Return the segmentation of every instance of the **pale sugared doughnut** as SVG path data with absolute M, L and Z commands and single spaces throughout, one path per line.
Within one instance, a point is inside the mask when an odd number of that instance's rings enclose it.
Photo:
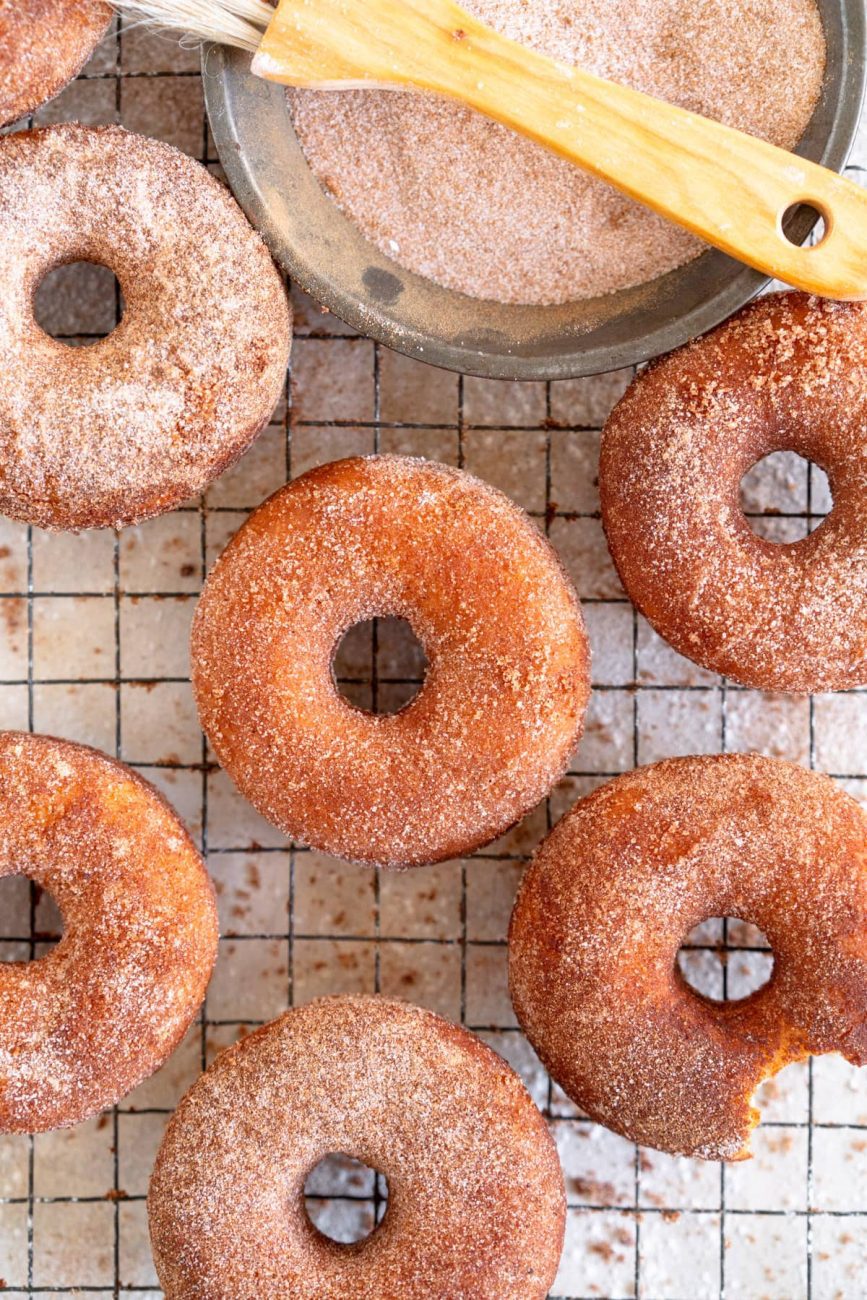
M 291 838 L 345 858 L 401 868 L 465 854 L 502 834 L 540 800 L 562 774 L 578 740 L 589 691 L 588 648 L 578 601 L 549 544 L 524 513 L 498 491 L 460 470 L 407 457 L 381 456 L 338 461 L 309 472 L 280 490 L 254 513 L 228 546 L 208 578 L 195 618 L 192 639 L 193 681 L 202 723 L 221 763 L 251 803 Z M 419 694 L 398 714 L 374 715 L 352 707 L 335 687 L 331 662 L 342 636 L 353 624 L 381 614 L 408 620 L 426 653 L 430 668 Z
M 750 1101 L 761 1081 L 812 1053 L 839 1052 L 855 1065 L 867 1063 L 867 819 L 859 805 L 828 778 L 783 761 L 748 754 L 672 759 L 624 775 L 593 792 L 567 814 L 539 849 L 519 892 L 510 929 L 510 986 L 519 1021 L 554 1078 L 591 1117 L 632 1140 L 676 1154 L 733 1161 L 749 1155 L 750 1132 L 760 1117 Z M 770 942 L 775 966 L 769 982 L 746 998 L 718 1004 L 689 988 L 677 966 L 678 949 L 694 926 L 713 916 L 736 917 L 759 926 Z
M 544 1122 L 514 1071 L 474 1035 L 421 1008 L 372 996 L 321 999 L 278 1018 L 221 1054 L 187 1094 L 171 1121 L 156 1161 L 148 1201 L 152 1248 L 161 1285 L 168 1300 L 264 1300 L 283 1296 L 304 1300 L 542 1300 L 555 1276 L 563 1241 L 565 1209 L 563 1182 L 556 1152 Z M 337 1152 L 353 1157 L 386 1176 L 389 1194 L 385 1217 L 368 1238 L 354 1245 L 338 1244 L 316 1231 L 306 1213 L 303 1196 L 306 1175 L 326 1156 Z
M 25 116 L 58 93 L 81 69 L 105 32 L 111 20 L 112 8 L 100 0 L 0 0 L 0 127 Z
M 0 144 L 0 512 L 43 527 L 72 529 L 123 525 L 167 511 L 200 492 L 241 455 L 271 415 L 283 384 L 290 339 L 290 316 L 282 283 L 265 247 L 225 188 L 200 165 L 168 145 L 112 127 L 88 128 L 72 124 L 6 136 Z M 34 317 L 34 292 L 47 270 L 78 259 L 104 264 L 118 276 L 126 307 L 115 332 L 88 347 L 70 347 L 44 333 Z
M 715 331 L 651 366 L 636 380 L 611 415 L 602 442 L 600 481 L 603 521 L 614 561 L 630 598 L 672 647 L 705 667 L 760 689 L 806 692 L 851 688 L 867 681 L 867 304 L 836 304 L 792 293 L 771 295 L 743 311 Z M 825 521 L 808 538 L 778 545 L 755 535 L 744 515 L 738 494 L 742 477 L 760 458 L 789 449 L 820 465 L 828 474 L 835 505 Z
M 0 962 L 0 1132 L 37 1132 L 74 1124 L 117 1101 L 160 1066 L 175 1048 L 200 1007 L 216 956 L 217 926 L 214 894 L 201 859 L 178 818 L 161 796 L 128 767 L 92 749 L 52 737 L 0 732 L 0 877 L 24 874 L 53 897 L 63 916 L 63 937 L 47 954 L 29 962 Z

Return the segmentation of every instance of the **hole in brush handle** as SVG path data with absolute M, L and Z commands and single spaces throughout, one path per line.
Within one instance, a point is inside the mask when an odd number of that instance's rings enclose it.
M 799 216 L 807 216 L 814 222 L 812 229 L 813 241 L 806 247 L 806 251 L 817 248 L 825 242 L 832 229 L 833 223 L 831 215 L 825 207 L 817 201 L 805 199 L 788 205 L 780 215 L 778 225 L 780 233 L 787 242 L 796 247 L 805 247 L 792 233 L 792 226 Z

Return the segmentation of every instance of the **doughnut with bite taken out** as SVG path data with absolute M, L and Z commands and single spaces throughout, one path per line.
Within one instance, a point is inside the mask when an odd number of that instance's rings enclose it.
M 810 1054 L 838 1052 L 855 1065 L 867 1064 L 867 814 L 830 779 L 787 762 L 750 754 L 669 759 L 616 778 L 577 803 L 541 845 L 524 879 L 513 911 L 509 939 L 510 987 L 517 1018 L 553 1078 L 589 1116 L 633 1141 L 679 1155 L 736 1161 L 749 1155 L 749 1134 L 759 1117 L 750 1100 L 761 1081 Z M 689 988 L 677 966 L 678 949 L 694 926 L 714 916 L 739 918 L 759 926 L 770 943 L 775 964 L 769 982 L 745 998 L 719 1004 Z

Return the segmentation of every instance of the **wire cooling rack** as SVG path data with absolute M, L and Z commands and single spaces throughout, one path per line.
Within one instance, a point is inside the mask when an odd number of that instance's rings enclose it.
M 167 1066 L 111 1112 L 66 1133 L 0 1139 L 0 1276 L 9 1296 L 160 1295 L 147 1244 L 145 1196 L 152 1160 L 172 1107 L 218 1049 L 292 1004 L 326 992 L 380 991 L 418 1001 L 470 1026 L 512 1062 L 549 1120 L 566 1174 L 569 1208 L 566 1248 L 552 1297 L 618 1300 L 827 1300 L 867 1295 L 867 1081 L 834 1057 L 791 1068 L 764 1088 L 753 1162 L 727 1167 L 644 1152 L 586 1120 L 549 1080 L 516 1026 L 506 991 L 505 928 L 522 864 L 549 827 L 576 798 L 632 765 L 673 754 L 754 748 L 830 771 L 858 797 L 867 797 L 867 692 L 796 699 L 745 691 L 690 665 L 665 647 L 626 601 L 607 557 L 597 511 L 595 464 L 599 427 L 631 375 L 525 387 L 445 374 L 387 352 L 296 295 L 296 340 L 285 400 L 253 450 L 198 503 L 118 536 L 106 533 L 54 537 L 0 520 L 0 725 L 64 734 L 130 761 L 167 794 L 201 845 L 217 885 L 224 939 L 202 1017 Z M 379 874 L 288 845 L 243 802 L 215 765 L 197 726 L 188 683 L 187 630 L 204 572 L 249 510 L 290 477 L 335 456 L 379 450 L 409 452 L 464 466 L 500 486 L 537 518 L 570 569 L 582 598 L 594 650 L 594 691 L 584 740 L 562 785 L 523 825 L 472 859 L 400 875 Z M 219 171 L 205 120 L 196 55 L 161 37 L 114 29 L 76 82 L 34 121 L 115 122 L 167 140 Z M 384 621 L 352 631 L 340 651 L 339 668 L 346 694 L 364 707 L 395 709 L 417 688 L 423 665 L 403 625 Z M 757 529 L 782 542 L 803 535 L 828 508 L 827 485 L 807 464 L 784 454 L 763 463 L 749 478 L 744 501 Z M 713 996 L 739 996 L 766 977 L 770 962 L 761 934 L 717 919 L 692 934 L 681 957 L 691 980 Z M 81 345 L 111 330 L 123 308 L 110 272 L 79 266 L 55 273 L 39 292 L 41 321 L 53 333 Z M 309 1209 L 323 1228 L 344 1239 L 367 1232 L 382 1212 L 386 1190 L 370 1171 L 335 1162 L 311 1178 Z M 36 957 L 57 937 L 58 917 L 26 881 L 5 880 L 0 898 L 0 958 Z M 867 139 L 863 132 L 850 172 L 864 175 Z

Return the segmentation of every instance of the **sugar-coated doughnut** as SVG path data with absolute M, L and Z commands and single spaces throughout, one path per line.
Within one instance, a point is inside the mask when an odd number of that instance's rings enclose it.
M 309 472 L 280 490 L 253 514 L 218 560 L 207 581 L 195 618 L 192 639 L 193 682 L 202 724 L 221 763 L 250 803 L 292 838 L 345 858 L 400 868 L 466 854 L 503 833 L 542 798 L 561 775 L 578 740 L 589 691 L 588 646 L 577 598 L 550 545 L 523 512 L 498 491 L 460 470 L 399 455 L 340 460 Z M 420 693 L 398 714 L 377 716 L 352 707 L 336 689 L 331 662 L 342 636 L 353 624 L 380 615 L 401 616 L 411 624 L 428 657 L 429 671 Z
M 600 469 L 602 516 L 611 552 L 627 594 L 665 640 L 693 661 L 754 688 L 803 692 L 850 688 L 867 682 L 867 363 L 867 304 L 838 304 L 788 292 L 763 298 L 708 335 L 651 366 L 634 382 L 612 414 L 603 435 Z M 828 472 L 834 505 L 825 521 L 807 538 L 782 545 L 758 537 L 751 529 L 740 504 L 739 489 L 743 474 L 767 454 L 792 449 Z
M 101 0 L 0 0 L 0 127 L 27 115 L 44 102 L 54 97 L 81 69 L 106 31 L 112 16 L 112 8 Z
M 373 996 L 324 998 L 285 1014 L 222 1053 L 184 1098 L 170 1123 L 156 1162 L 148 1199 L 151 1240 L 158 1276 L 168 1300 L 258 1300 L 281 1296 L 303 1300 L 542 1300 L 554 1278 L 563 1242 L 566 1200 L 556 1151 L 543 1120 L 514 1071 L 474 1035 L 421 1008 Z M 339 1153 L 354 1157 L 383 1174 L 389 1183 L 385 1218 L 367 1239 L 353 1245 L 337 1244 L 316 1230 L 307 1216 L 303 1198 L 305 1178 L 324 1156 Z
M 200 492 L 241 455 L 271 415 L 283 383 L 290 339 L 290 317 L 282 282 L 263 244 L 225 188 L 199 164 L 172 147 L 114 127 L 90 128 L 71 124 L 6 136 L 0 145 L 0 512 L 41 527 L 73 529 L 127 524 L 167 511 Z M 35 320 L 33 302 L 37 285 L 51 267 L 80 260 L 104 264 L 117 274 L 126 308 L 118 328 L 90 347 L 71 347 L 45 333 Z
M 175 813 L 150 785 L 125 765 L 83 746 L 45 736 L 0 732 L 0 877 L 23 874 L 52 895 L 64 918 L 61 942 L 34 961 L 0 962 L 0 1132 L 37 1132 L 74 1124 L 116 1102 L 163 1063 L 183 1036 L 201 1004 L 216 955 L 217 927 L 214 894 L 201 859 Z
M 858 1066 L 867 1062 L 867 814 L 830 779 L 783 761 L 748 754 L 671 759 L 619 777 L 578 802 L 542 844 L 520 888 L 510 928 L 510 987 L 518 1019 L 552 1076 L 591 1117 L 632 1140 L 677 1154 L 733 1161 L 749 1155 L 750 1132 L 760 1117 L 750 1100 L 761 1081 L 808 1055 L 836 1051 Z M 694 926 L 713 916 L 737 917 L 760 927 L 770 943 L 775 965 L 769 982 L 746 998 L 718 1004 L 690 989 L 677 967 L 677 951 Z

